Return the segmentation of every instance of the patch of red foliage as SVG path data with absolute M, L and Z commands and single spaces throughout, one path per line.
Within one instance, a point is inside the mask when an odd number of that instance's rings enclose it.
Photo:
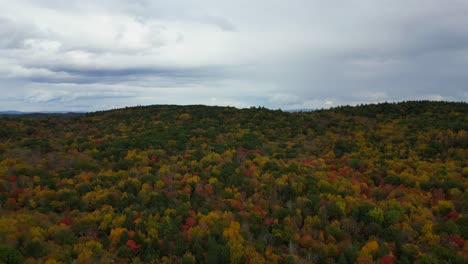
M 197 222 L 194 218 L 190 217 L 188 217 L 187 219 L 186 217 L 185 224 L 181 226 L 181 231 L 183 232 L 187 232 L 190 228 L 195 226 L 197 223 Z M 193 216 L 195 215 L 195 212 L 192 210 L 194 214 L 190 214 Z
M 464 245 L 464 239 L 462 238 L 458 235 L 449 235 L 448 237 L 449 241 L 455 244 L 459 247 L 462 248 Z
M 70 225 L 74 222 L 73 221 L 72 219 L 67 217 L 68 218 L 61 219 L 63 220 L 59 223 L 62 223 L 66 225 Z
M 449 212 L 446 216 L 447 219 L 453 219 L 458 217 L 459 215 L 456 211 L 453 211 Z
M 198 186 L 195 188 L 195 191 L 196 193 L 201 195 L 202 194 L 204 193 L 203 188 L 204 187 Z
M 136 214 L 133 218 L 133 222 L 134 222 L 141 218 L 141 215 L 140 214 Z
M 187 219 L 186 217 L 185 224 L 190 227 L 191 227 L 195 226 L 197 222 L 194 218 L 190 217 L 188 217 Z
M 17 180 L 17 176 L 13 175 L 9 177 L 8 180 L 8 181 L 12 182 L 16 182 Z
M 126 244 L 134 253 L 140 250 L 141 249 L 141 245 L 137 244 L 134 240 L 128 240 Z
M 366 197 L 370 197 L 370 190 L 369 189 L 365 189 L 360 192 L 366 196 Z
M 331 181 L 335 181 L 337 177 L 336 178 L 336 173 L 332 171 L 330 172 L 329 172 L 327 176 L 328 176 L 328 177 Z
M 394 257 L 390 256 L 391 255 L 387 255 L 383 257 L 380 260 L 380 264 L 394 264 L 395 262 Z
M 259 214 L 263 217 L 265 217 L 267 213 L 266 211 L 261 208 L 261 207 L 256 205 L 255 207 L 254 205 L 253 211 Z
M 243 209 L 243 205 L 241 201 L 237 200 L 236 200 L 232 201 L 232 202 L 231 206 L 239 210 L 242 210 Z
M 184 188 L 183 191 L 184 193 L 191 194 L 192 192 L 192 190 L 190 186 L 188 186 Z
M 190 228 L 188 225 L 182 225 L 181 228 L 182 233 L 183 232 L 187 232 Z
M 342 176 L 346 176 L 352 173 L 353 172 L 348 169 L 350 168 L 344 167 L 342 169 L 341 167 L 338 171 L 339 175 Z
M 303 235 L 302 235 L 299 241 L 300 245 L 303 247 L 309 248 L 312 244 L 313 243 L 313 239 L 311 235 L 309 234 L 305 234 Z
M 171 179 L 167 177 L 163 177 L 162 179 L 165 185 L 171 184 L 172 182 L 172 180 Z
M 212 195 L 213 193 L 213 187 L 210 185 L 208 184 L 204 186 L 205 192 L 207 195 Z
M 186 177 L 183 177 L 180 181 L 181 185 L 187 184 L 186 183 L 187 181 Z
M 273 224 L 274 223 L 278 222 L 278 220 L 274 218 L 270 218 L 272 217 L 265 219 L 265 224 L 269 226 Z

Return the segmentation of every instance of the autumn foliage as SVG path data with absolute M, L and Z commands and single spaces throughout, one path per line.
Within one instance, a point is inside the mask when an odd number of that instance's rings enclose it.
M 468 224 L 467 207 L 468 107 L 466 103 L 424 102 L 389 103 L 292 113 L 262 108 L 238 109 L 230 107 L 186 106 L 157 106 L 135 107 L 83 114 L 1 116 L 0 121 L 0 263 L 10 263 L 8 258 L 27 263 L 382 263 L 467 263 Z

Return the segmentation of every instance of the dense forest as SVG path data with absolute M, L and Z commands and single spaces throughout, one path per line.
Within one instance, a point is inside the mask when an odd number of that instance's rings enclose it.
M 326 110 L 293 113 L 257 107 L 242 109 L 227 107 L 155 105 L 134 107 L 82 114 L 37 114 L 0 117 L 0 263 L 323 263 L 467 263 L 468 259 L 468 179 L 468 103 L 414 101 L 410 102 L 339 107 Z

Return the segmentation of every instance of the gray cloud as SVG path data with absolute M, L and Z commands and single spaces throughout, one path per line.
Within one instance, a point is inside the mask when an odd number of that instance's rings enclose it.
M 468 61 L 468 2 L 461 0 L 440 1 L 436 0 L 382 1 L 365 0 L 333 1 L 304 0 L 290 1 L 273 0 L 220 2 L 215 0 L 141 1 L 108 0 L 98 1 L 22 0 L 12 1 L 0 0 L 0 94 L 1 110 L 95 110 L 129 105 L 161 103 L 227 105 L 242 107 L 261 105 L 273 108 L 314 108 L 345 104 L 424 99 L 466 101 L 468 97 L 466 90 Z
M 41 34 L 33 25 L 29 25 L 25 22 L 15 22 L 8 19 L 0 16 L 0 49 L 9 49 L 22 48 L 26 39 L 37 36 Z

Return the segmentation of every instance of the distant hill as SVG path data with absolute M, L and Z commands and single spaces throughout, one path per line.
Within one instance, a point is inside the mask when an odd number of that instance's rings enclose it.
M 71 114 L 76 113 L 74 114 L 86 113 L 83 111 L 39 111 L 25 112 L 12 110 L 8 110 L 6 111 L 0 111 L 0 115 L 22 115 L 41 114 Z
M 5 115 L 0 117 L 0 263 L 50 263 L 370 263 L 467 263 L 468 215 L 468 166 L 468 104 L 424 101 L 339 107 L 325 110 L 289 112 L 258 107 L 243 109 L 197 105 L 161 105 L 130 107 L 82 114 L 49 114 Z
M 27 114 L 30 112 L 25 112 L 10 110 L 8 111 L 0 111 L 0 115 L 12 115 L 23 114 Z

